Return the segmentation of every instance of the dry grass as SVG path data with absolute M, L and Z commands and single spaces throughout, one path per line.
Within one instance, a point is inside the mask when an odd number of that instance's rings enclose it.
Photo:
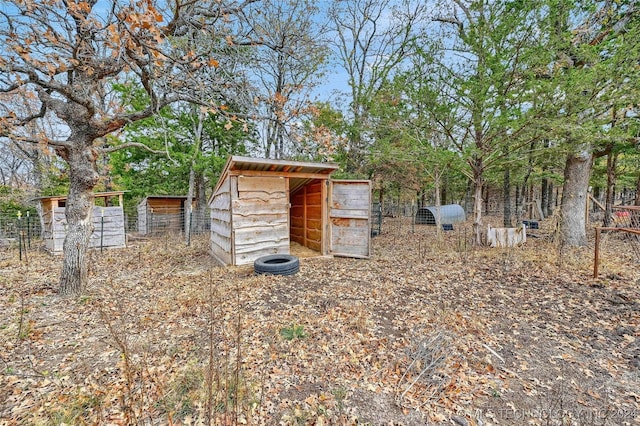
M 560 250 L 545 227 L 523 247 L 505 249 L 473 248 L 469 243 L 469 225 L 463 225 L 437 239 L 433 228 L 397 219 L 385 222 L 382 235 L 373 239 L 373 256 L 368 260 L 302 256 L 300 273 L 290 277 L 254 275 L 250 268 L 218 268 L 209 257 L 206 239 L 195 240 L 190 248 L 168 239 L 141 241 L 122 250 L 93 253 L 90 286 L 80 299 L 62 299 L 55 293 L 60 259 L 37 250 L 29 253 L 29 264 L 19 262 L 17 251 L 0 251 L 0 395 L 0 424 L 408 424 L 582 424 L 639 424 L 640 352 L 640 300 L 638 260 L 627 254 L 624 240 L 608 237 L 603 244 L 601 277 L 591 278 L 593 249 Z M 282 337 L 282 329 L 291 329 L 292 339 Z

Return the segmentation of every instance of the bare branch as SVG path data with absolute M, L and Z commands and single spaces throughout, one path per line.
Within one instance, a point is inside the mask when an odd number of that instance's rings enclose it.
M 166 156 L 167 152 L 163 150 L 155 150 L 151 148 L 147 145 L 142 143 L 132 142 L 128 142 L 119 145 L 106 148 L 98 148 L 97 150 L 102 153 L 105 154 L 125 149 L 134 147 L 139 148 L 152 153 Z

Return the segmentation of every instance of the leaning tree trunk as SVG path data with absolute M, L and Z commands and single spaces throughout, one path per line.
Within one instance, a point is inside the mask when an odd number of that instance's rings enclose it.
M 83 144 L 74 143 L 66 148 L 59 149 L 58 154 L 66 160 L 69 165 L 70 175 L 70 188 L 65 210 L 67 225 L 67 231 L 63 246 L 63 265 L 60 280 L 60 295 L 79 295 L 86 286 L 88 279 L 88 263 L 87 254 L 90 240 L 93 229 L 92 217 L 94 200 L 92 191 L 98 181 L 98 174 L 96 168 L 96 154 L 91 147 L 91 142 Z
M 570 154 L 567 159 L 565 167 L 563 192 L 561 206 L 561 214 L 560 237 L 562 243 L 571 246 L 582 246 L 587 244 L 586 229 L 586 198 L 588 194 L 588 189 L 592 160 L 592 154 L 585 150 L 581 152 Z

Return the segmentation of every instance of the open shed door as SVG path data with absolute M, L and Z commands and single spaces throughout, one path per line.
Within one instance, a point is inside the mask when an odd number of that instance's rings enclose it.
M 329 252 L 334 255 L 349 257 L 365 258 L 370 256 L 370 217 L 371 195 L 371 181 L 333 180 L 329 180 L 329 202 L 328 206 L 329 222 Z

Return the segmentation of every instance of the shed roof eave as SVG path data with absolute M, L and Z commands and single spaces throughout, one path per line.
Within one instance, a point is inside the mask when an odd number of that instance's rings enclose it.
M 332 173 L 339 169 L 339 165 L 334 163 L 308 162 L 285 160 L 264 159 L 240 156 L 230 156 L 227 161 L 221 173 L 212 195 L 208 201 L 211 202 L 212 197 L 216 194 L 222 184 L 231 171 L 237 172 L 243 170 L 264 172 L 265 175 L 277 173 L 289 173 L 291 177 L 295 177 L 296 173 L 305 174 L 315 173 L 329 177 Z
M 95 198 L 115 196 L 123 195 L 127 191 L 110 191 L 108 192 L 93 192 L 94 199 Z M 43 196 L 30 199 L 33 201 L 50 200 L 64 200 L 68 199 L 68 195 L 59 195 L 57 196 Z

